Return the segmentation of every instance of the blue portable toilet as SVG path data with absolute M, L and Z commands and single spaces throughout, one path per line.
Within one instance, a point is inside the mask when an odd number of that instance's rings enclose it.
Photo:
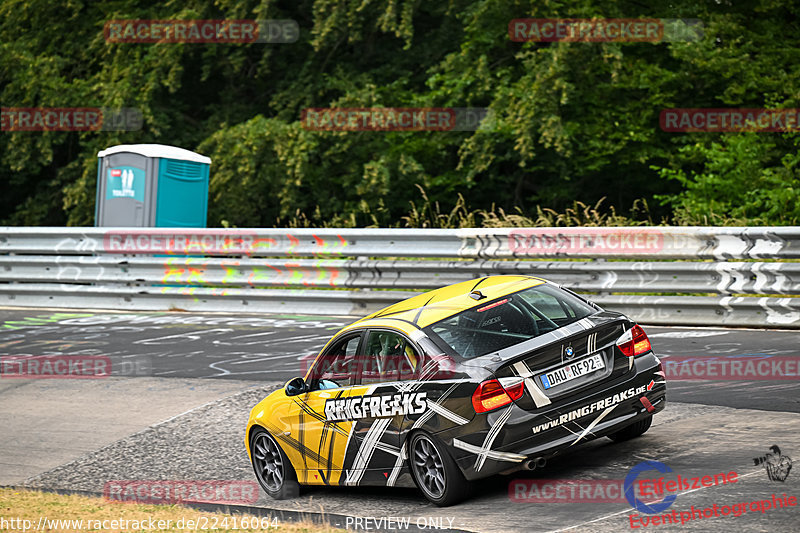
M 95 217 L 95 225 L 105 227 L 206 227 L 211 158 L 177 147 L 154 144 L 113 146 L 98 153 L 98 175 Z

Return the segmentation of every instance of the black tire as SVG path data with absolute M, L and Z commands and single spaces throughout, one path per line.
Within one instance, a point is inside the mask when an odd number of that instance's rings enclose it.
M 620 442 L 632 439 L 645 433 L 651 426 L 653 417 L 651 415 L 626 427 L 621 430 L 609 435 L 608 437 L 615 442 Z
M 252 463 L 257 480 L 266 493 L 274 499 L 289 499 L 299 496 L 299 485 L 294 468 L 277 442 L 264 428 L 257 428 L 251 433 L 250 444 L 252 459 Z
M 453 459 L 438 440 L 425 433 L 419 432 L 413 435 L 409 443 L 409 453 L 410 469 L 416 485 L 428 500 L 438 506 L 444 507 L 452 505 L 461 501 L 469 495 L 471 485 L 465 478 Z

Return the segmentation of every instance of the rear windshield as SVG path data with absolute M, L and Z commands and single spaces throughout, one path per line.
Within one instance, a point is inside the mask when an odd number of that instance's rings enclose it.
M 444 349 L 449 347 L 456 355 L 469 359 L 477 357 L 509 347 L 572 323 L 598 311 L 579 298 L 552 285 L 542 284 L 480 305 L 433 324 L 423 330 Z

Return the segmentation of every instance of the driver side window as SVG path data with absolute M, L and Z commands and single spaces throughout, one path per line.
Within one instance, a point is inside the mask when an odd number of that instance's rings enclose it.
M 315 364 L 311 375 L 310 384 L 310 390 L 320 390 L 354 386 L 358 360 L 357 353 L 361 338 L 360 334 L 343 338 L 331 346 Z

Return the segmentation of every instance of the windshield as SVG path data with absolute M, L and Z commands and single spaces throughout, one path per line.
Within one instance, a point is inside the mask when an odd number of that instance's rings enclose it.
M 598 311 L 576 296 L 547 284 L 542 284 L 480 305 L 428 326 L 424 331 L 443 348 L 448 347 L 457 355 L 469 359 L 477 357 L 509 347 L 572 323 Z

